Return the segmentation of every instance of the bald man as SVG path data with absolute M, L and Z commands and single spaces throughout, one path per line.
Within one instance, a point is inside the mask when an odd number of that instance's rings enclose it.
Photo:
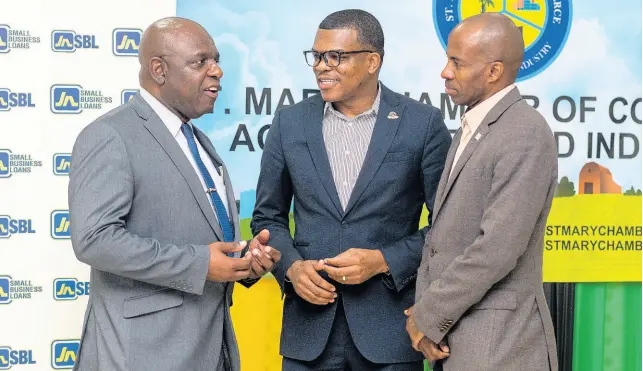
M 527 371 L 558 370 L 553 326 L 542 287 L 543 235 L 557 179 L 557 152 L 553 135 L 545 119 L 524 101 L 514 83 L 523 58 L 524 45 L 521 33 L 509 18 L 496 13 L 485 13 L 466 19 L 450 33 L 447 50 L 448 63 L 442 72 L 447 93 L 454 102 L 467 107 L 461 125 L 453 140 L 439 184 L 432 218 L 433 226 L 426 238 L 421 265 L 419 269 L 415 305 L 408 311 L 407 328 L 413 346 L 433 362 L 436 370 L 453 371 Z
M 72 245 L 78 259 L 91 266 L 91 290 L 75 369 L 85 371 L 148 371 L 176 370 L 205 371 L 240 370 L 239 357 L 229 313 L 233 286 L 232 282 L 239 281 L 248 286 L 272 268 L 280 258 L 279 252 L 267 246 L 269 232 L 262 231 L 249 243 L 241 241 L 235 198 L 226 168 L 210 141 L 191 121 L 211 111 L 221 89 L 222 70 L 219 65 L 219 53 L 212 39 L 200 25 L 181 18 L 167 18 L 155 22 L 143 34 L 139 51 L 140 69 L 140 93 L 129 102 L 100 117 L 81 132 L 73 149 L 69 188 Z

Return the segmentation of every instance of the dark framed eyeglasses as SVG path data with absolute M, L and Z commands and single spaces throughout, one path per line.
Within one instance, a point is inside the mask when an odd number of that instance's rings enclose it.
M 369 50 L 343 51 L 330 50 L 322 53 L 313 50 L 303 51 L 307 64 L 312 67 L 316 67 L 320 62 L 322 58 L 328 67 L 337 67 L 341 62 L 342 56 L 346 55 L 364 53 L 374 53 L 377 51 Z

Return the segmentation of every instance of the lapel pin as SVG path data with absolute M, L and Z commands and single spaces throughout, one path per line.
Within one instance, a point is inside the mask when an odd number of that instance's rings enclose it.
M 392 111 L 388 114 L 387 118 L 390 119 L 397 119 L 400 117 L 395 113 L 397 112 Z
M 480 132 L 479 134 L 478 132 L 475 137 L 476 142 L 477 141 L 480 140 L 481 136 Z

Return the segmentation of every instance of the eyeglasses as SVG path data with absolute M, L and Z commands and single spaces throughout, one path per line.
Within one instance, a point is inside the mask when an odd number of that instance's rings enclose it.
M 323 56 L 324 61 L 328 67 L 337 67 L 341 62 L 342 56 L 351 54 L 366 53 L 374 53 L 377 51 L 370 50 L 344 51 L 338 51 L 332 50 L 321 53 L 313 50 L 303 51 L 307 64 L 312 67 L 316 67 L 320 62 Z

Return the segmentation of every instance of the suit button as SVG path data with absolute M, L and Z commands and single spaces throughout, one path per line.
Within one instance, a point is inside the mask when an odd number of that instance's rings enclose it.
M 342 228 L 346 229 L 347 227 L 348 229 L 348 223 L 345 221 L 344 220 L 341 224 Z
M 430 257 L 432 257 L 436 254 L 436 250 L 432 248 L 431 248 L 429 252 Z

